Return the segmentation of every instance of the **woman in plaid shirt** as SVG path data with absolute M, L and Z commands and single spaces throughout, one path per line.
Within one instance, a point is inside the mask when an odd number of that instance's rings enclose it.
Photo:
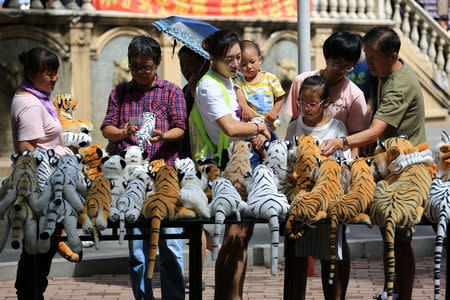
M 178 143 L 183 137 L 185 131 L 186 109 L 186 103 L 181 89 L 176 85 L 160 78 L 156 75 L 161 59 L 161 49 L 157 41 L 149 36 L 141 35 L 133 39 L 128 48 L 128 57 L 132 78 L 130 82 L 121 83 L 114 88 L 110 94 L 106 116 L 101 126 L 103 136 L 109 140 L 118 144 L 117 152 L 123 150 L 132 145 L 136 145 L 135 133 L 139 127 L 130 124 L 130 118 L 142 116 L 143 112 L 152 112 L 156 117 L 155 129 L 151 141 L 144 146 L 149 155 L 149 161 L 162 158 L 170 165 L 174 165 L 175 160 L 178 156 Z M 183 240 L 159 239 L 159 245 L 162 299 L 185 299 L 185 287 L 183 269 L 183 258 L 182 254 Z M 151 280 L 146 277 L 148 264 L 149 240 L 129 241 L 129 258 L 131 283 L 135 299 L 140 300 L 154 299 Z M 161 228 L 161 233 L 181 233 L 182 228 Z M 142 234 L 149 230 L 133 229 L 133 234 Z

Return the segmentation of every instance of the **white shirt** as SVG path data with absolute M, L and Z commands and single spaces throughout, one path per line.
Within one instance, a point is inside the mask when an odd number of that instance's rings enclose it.
M 239 110 L 239 107 L 235 90 L 235 86 L 231 78 L 226 78 L 211 70 L 207 72 L 217 75 L 224 84 L 229 96 L 230 102 L 228 107 L 226 104 L 222 89 L 214 79 L 206 78 L 201 81 L 196 90 L 196 104 L 198 108 L 208 135 L 214 144 L 218 146 L 220 133 L 220 127 L 216 121 L 222 117 L 230 114 L 232 118 L 238 121 L 240 120 L 237 116 L 236 112 Z M 233 141 L 232 136 L 229 141 Z
M 320 143 L 327 139 L 333 139 L 338 138 L 343 136 L 347 136 L 347 131 L 345 125 L 340 121 L 335 119 L 331 119 L 324 125 L 316 127 L 312 127 L 305 125 L 301 117 L 288 125 L 285 140 L 288 140 L 294 143 L 293 138 L 296 136 L 306 135 L 310 135 L 318 139 Z M 343 157 L 351 162 L 351 149 L 345 151 L 338 150 L 331 156 L 336 157 Z

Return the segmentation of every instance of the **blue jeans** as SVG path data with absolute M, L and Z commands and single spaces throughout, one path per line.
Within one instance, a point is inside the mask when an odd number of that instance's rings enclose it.
M 183 239 L 159 239 L 160 271 L 162 299 L 185 299 L 185 289 L 183 255 Z M 144 240 L 129 240 L 129 260 L 130 276 L 133 293 L 136 300 L 154 300 L 152 288 L 152 280 L 146 277 L 147 273 L 149 257 L 148 257 L 150 248 L 148 239 Z M 165 234 L 182 232 L 182 228 L 161 228 L 160 232 Z M 134 228 L 131 230 L 133 234 L 151 233 L 149 228 L 141 229 L 139 228 Z

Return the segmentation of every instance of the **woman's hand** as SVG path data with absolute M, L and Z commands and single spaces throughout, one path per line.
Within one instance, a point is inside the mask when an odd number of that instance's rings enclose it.
M 133 125 L 131 125 L 128 121 L 122 129 L 122 131 L 123 139 L 128 137 L 132 135 L 137 131 L 137 127 Z
M 152 138 L 148 141 L 151 143 L 155 143 L 160 141 L 164 141 L 164 133 L 162 131 L 154 129 L 153 132 Z
M 259 152 L 263 150 L 264 150 L 264 142 L 267 140 L 265 136 L 261 134 L 258 134 L 257 136 L 251 139 L 250 140 L 250 141 L 255 149 Z
M 333 155 L 335 151 L 340 150 L 343 148 L 343 140 L 340 138 L 336 138 L 338 139 L 332 139 L 324 140 L 321 145 L 322 155 L 327 156 Z

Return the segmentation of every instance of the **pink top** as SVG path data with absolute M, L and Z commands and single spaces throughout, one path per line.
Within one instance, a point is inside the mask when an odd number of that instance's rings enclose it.
M 350 80 L 345 76 L 337 85 L 329 86 L 331 102 L 332 102 L 325 111 L 325 113 L 333 118 L 343 122 L 346 126 L 349 135 L 366 129 L 368 123 L 367 120 L 367 108 L 363 92 Z M 320 69 L 299 74 L 292 83 L 288 97 L 284 109 L 285 113 L 294 119 L 298 119 L 299 113 L 297 102 L 301 85 L 306 78 L 311 76 L 320 74 Z
M 63 146 L 62 133 L 62 128 L 59 120 L 52 117 L 37 97 L 31 94 L 28 93 L 24 94 L 15 94 L 12 100 L 11 107 L 11 116 L 12 138 L 15 152 L 19 154 L 19 142 L 37 139 L 37 148 L 41 148 L 45 150 L 54 149 L 57 156 L 64 155 L 65 153 Z

